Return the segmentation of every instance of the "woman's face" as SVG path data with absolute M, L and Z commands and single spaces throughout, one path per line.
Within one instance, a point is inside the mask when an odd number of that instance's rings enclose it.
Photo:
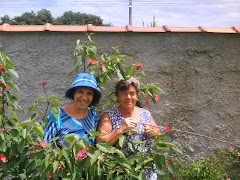
M 80 108 L 87 108 L 91 103 L 93 99 L 94 93 L 93 89 L 85 87 L 77 87 L 75 90 L 73 97 L 73 101 L 75 104 L 76 105 Z
M 137 95 L 135 86 L 131 85 L 130 85 L 128 89 L 124 91 L 119 91 L 119 92 L 116 98 L 117 98 L 118 101 L 121 107 L 125 108 L 126 107 L 131 108 L 129 107 L 133 107 L 135 106 L 138 99 L 138 96 Z

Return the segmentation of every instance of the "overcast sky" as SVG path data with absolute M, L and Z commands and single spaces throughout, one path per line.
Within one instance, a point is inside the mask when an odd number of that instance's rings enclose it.
M 174 27 L 194 27 L 201 26 L 210 27 L 229 28 L 235 26 L 240 28 L 240 0 L 132 0 L 132 26 L 137 27 L 150 26 L 154 16 L 158 26 L 166 25 Z M 100 16 L 104 24 L 110 23 L 114 26 L 125 26 L 129 24 L 129 0 L 89 0 L 85 1 L 81 0 L 0 0 L 0 17 L 8 14 L 11 18 L 22 15 L 25 12 L 29 12 L 34 11 L 35 13 L 42 9 L 48 9 L 55 18 L 61 16 L 64 12 L 69 11 L 84 13 Z

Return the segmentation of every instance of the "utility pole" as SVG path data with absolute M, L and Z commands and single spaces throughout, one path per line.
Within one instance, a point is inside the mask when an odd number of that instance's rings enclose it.
M 133 26 L 132 25 L 132 0 L 129 0 L 129 25 Z

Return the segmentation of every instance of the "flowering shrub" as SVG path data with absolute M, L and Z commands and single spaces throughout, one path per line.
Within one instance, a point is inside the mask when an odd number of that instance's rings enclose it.
M 205 158 L 200 160 L 196 160 L 191 163 L 183 162 L 178 163 L 176 180 L 177 179 L 182 180 L 200 180 L 204 179 L 211 180 L 235 180 L 239 179 L 239 169 L 240 161 L 239 152 L 237 149 L 229 148 L 230 149 L 216 151 L 216 153 Z M 235 162 L 236 163 L 235 168 L 238 172 L 234 172 L 233 166 L 231 165 Z
M 139 80 L 141 85 L 139 97 L 140 99 L 137 103 L 138 106 L 143 106 L 142 100 L 145 100 L 145 105 L 148 105 L 150 99 L 154 104 L 159 100 L 157 93 L 162 91 L 160 87 L 155 83 L 149 83 L 143 70 L 142 71 L 143 63 L 134 63 L 131 65 L 127 65 L 126 61 L 133 58 L 125 54 L 121 54 L 120 51 L 121 46 L 113 47 L 114 54 L 109 55 L 105 53 L 101 54 L 101 56 L 97 58 L 97 45 L 93 39 L 91 33 L 88 36 L 88 41 L 84 41 L 78 40 L 77 45 L 74 51 L 74 60 L 73 65 L 74 63 L 75 69 L 69 74 L 76 74 L 83 71 L 91 74 L 95 76 L 99 86 L 105 92 L 105 87 L 109 87 L 109 84 L 112 80 L 125 79 L 129 76 L 135 76 Z M 116 101 L 114 95 L 114 91 L 110 92 L 103 108 L 104 109 L 110 106 L 116 106 Z M 127 44 L 129 42 L 126 40 L 124 40 L 124 44 Z
M 174 174 L 174 166 L 168 153 L 169 149 L 182 153 L 174 144 L 169 143 L 164 140 L 164 135 L 159 136 L 153 140 L 148 153 L 144 154 L 140 151 L 136 150 L 136 146 L 144 148 L 145 142 L 139 141 L 135 141 L 129 144 L 134 155 L 126 157 L 123 151 L 104 142 L 100 142 L 91 146 L 87 145 L 86 141 L 80 138 L 76 138 L 74 134 L 69 134 L 65 138 L 70 144 L 69 148 L 55 148 L 54 143 L 58 137 L 52 139 L 51 143 L 45 143 L 43 140 L 43 127 L 46 125 L 48 112 L 51 110 L 56 119 L 58 115 L 58 106 L 62 103 L 53 95 L 48 95 L 46 90 L 47 82 L 43 81 L 39 83 L 45 93 L 45 97 L 39 97 L 28 110 L 30 118 L 26 120 L 19 120 L 17 113 L 17 105 L 18 94 L 11 94 L 11 90 L 18 89 L 17 85 L 12 81 L 12 74 L 18 79 L 18 75 L 12 62 L 4 53 L 0 52 L 0 58 L 2 63 L 0 66 L 0 89 L 1 93 L 0 98 L 0 167 L 0 179 L 7 177 L 11 179 L 56 179 L 60 178 L 65 179 L 133 179 L 131 178 L 143 179 L 146 168 L 152 169 L 160 175 L 158 176 L 163 176 L 169 173 Z M 114 48 L 115 54 L 113 55 L 102 54 L 100 59 L 97 59 L 97 46 L 89 34 L 89 41 L 77 41 L 77 46 L 74 52 L 75 57 L 74 60 L 75 69 L 70 73 L 78 73 L 82 68 L 95 76 L 101 88 L 108 85 L 108 81 L 119 78 L 136 75 L 141 82 L 142 88 L 140 92 L 143 97 L 147 97 L 155 103 L 158 101 L 157 91 L 162 91 L 155 83 L 146 83 L 145 75 L 142 69 L 143 64 L 139 63 L 128 66 L 124 63 L 128 59 L 132 59 L 129 56 L 120 54 L 118 47 Z M 116 103 L 112 93 L 110 93 L 110 98 L 105 104 L 103 108 L 105 108 Z M 125 141 L 124 135 L 119 138 L 118 146 L 122 147 Z M 43 104 L 47 105 L 44 111 L 37 111 L 37 107 Z M 92 131 L 90 139 L 100 134 L 96 131 Z M 142 105 L 140 100 L 137 105 Z
M 231 177 L 226 174 L 223 164 L 222 158 L 236 159 L 239 160 L 240 153 L 238 149 L 231 148 L 223 152 L 216 157 L 212 156 L 205 160 L 196 161 L 191 164 L 184 166 L 177 166 L 178 171 L 176 175 L 174 166 L 175 162 L 169 154 L 169 150 L 173 150 L 178 153 L 182 154 L 181 150 L 175 145 L 164 140 L 164 135 L 160 135 L 152 141 L 147 154 L 145 154 L 141 151 L 136 150 L 136 146 L 143 148 L 146 142 L 138 141 L 131 142 L 129 145 L 133 155 L 126 157 L 123 151 L 104 142 L 100 142 L 91 146 L 87 145 L 86 141 L 80 138 L 76 138 L 74 134 L 67 135 L 66 139 L 70 144 L 69 148 L 55 148 L 54 143 L 58 137 L 52 139 L 51 143 L 46 144 L 43 140 L 43 129 L 47 121 L 46 117 L 51 109 L 55 118 L 58 116 L 58 106 L 62 103 L 53 95 L 48 95 L 46 90 L 47 82 L 42 80 L 38 85 L 42 87 L 45 94 L 45 97 L 39 97 L 29 109 L 30 118 L 26 120 L 19 120 L 17 113 L 17 105 L 18 95 L 10 93 L 12 89 L 18 90 L 17 86 L 12 80 L 12 75 L 18 78 L 18 73 L 14 70 L 15 66 L 5 54 L 0 51 L 0 58 L 2 63 L 0 65 L 0 167 L 0 179 L 7 177 L 11 179 L 59 179 L 60 176 L 63 179 L 144 179 L 145 170 L 149 168 L 156 172 L 161 179 L 219 179 Z M 90 34 L 87 41 L 78 40 L 77 45 L 74 51 L 74 62 L 75 68 L 70 74 L 87 71 L 95 76 L 101 88 L 108 86 L 110 81 L 119 78 L 125 78 L 128 76 L 135 76 L 139 79 L 141 84 L 140 95 L 141 97 L 137 105 L 142 107 L 144 101 L 146 106 L 151 101 L 155 103 L 159 100 L 157 93 L 162 89 L 155 83 L 149 83 L 142 68 L 144 65 L 141 63 L 135 63 L 131 65 L 127 65 L 126 60 L 133 58 L 126 55 L 122 55 L 118 49 L 122 46 L 115 47 L 113 56 L 103 53 L 98 59 L 97 54 L 97 46 Z M 116 101 L 114 97 L 114 93 L 111 91 L 102 109 L 116 105 Z M 190 132 L 178 130 L 170 122 L 164 131 L 176 130 L 174 131 L 205 137 L 205 136 Z M 123 134 L 119 140 L 117 146 L 122 147 L 126 138 Z M 44 111 L 36 111 L 38 106 L 45 104 L 47 105 Z M 92 131 L 90 139 L 100 134 L 96 131 Z M 169 81 L 166 86 L 172 86 Z M 125 39 L 124 44 L 129 43 Z M 208 138 L 214 140 L 217 138 Z

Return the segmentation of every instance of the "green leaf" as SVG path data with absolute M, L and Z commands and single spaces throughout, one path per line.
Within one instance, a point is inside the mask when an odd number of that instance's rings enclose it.
M 37 118 L 38 114 L 39 113 L 35 113 L 31 116 L 30 120 L 33 121 Z
M 70 143 L 76 140 L 76 138 L 74 138 L 78 135 L 77 134 L 71 133 L 69 134 L 67 134 L 64 139 L 69 143 Z
M 99 156 L 100 156 L 102 152 L 98 150 L 97 150 L 92 154 L 88 153 L 88 156 L 89 154 L 91 158 L 90 161 L 91 165 L 92 165 L 97 161 Z
M 23 127 L 21 130 L 21 134 L 23 137 L 25 139 L 27 135 L 28 130 L 27 127 Z
M 109 149 L 110 145 L 104 141 L 99 141 L 96 145 L 96 147 L 100 148 L 98 149 L 104 152 L 108 152 L 108 147 Z
M 183 155 L 183 153 L 181 149 L 180 149 L 176 146 L 172 146 L 172 149 L 182 155 Z
M 165 165 L 165 156 L 164 155 L 156 154 L 154 157 L 154 163 L 156 166 L 158 170 L 162 170 L 162 166 Z
M 18 119 L 18 118 L 16 110 L 11 107 L 8 107 L 8 108 L 10 112 L 14 117 L 17 121 Z
M 118 154 L 120 157 L 125 159 L 126 158 L 123 152 L 120 150 L 116 148 L 115 148 L 114 152 Z
M 53 163 L 53 172 L 55 172 L 57 170 L 59 163 L 60 162 L 55 160 Z
M 40 102 L 40 100 L 36 100 L 32 106 L 28 109 L 28 113 L 36 110 L 36 109 Z
M 19 153 L 21 154 L 22 153 L 25 146 L 25 141 L 23 140 L 21 141 L 19 141 L 21 142 L 17 144 L 17 148 Z
M 72 165 L 72 160 L 68 150 L 64 150 L 63 152 L 63 156 L 66 158 L 66 162 L 68 166 L 68 167 L 70 170 L 71 171 L 72 171 L 72 167 L 73 163 Z
M 96 131 L 89 131 L 89 133 L 95 136 L 95 137 L 100 135 L 100 132 Z
M 132 143 L 128 143 L 128 146 L 133 153 L 135 151 L 133 147 L 133 144 Z
M 145 173 L 142 171 L 139 173 L 138 180 L 144 180 L 145 179 L 144 176 Z
M 50 100 L 54 106 L 58 107 L 60 104 L 59 98 L 58 100 L 55 96 L 50 96 Z
M 43 137 L 44 133 L 44 131 L 41 125 L 37 123 L 32 123 L 33 125 L 32 131 L 33 129 L 39 136 Z
M 15 86 L 13 85 L 15 84 L 10 81 L 9 81 L 6 83 L 9 88 L 14 89 Z
M 2 141 L 0 144 L 0 148 L 2 152 L 6 152 L 8 148 L 7 144 L 6 146 L 6 141 Z
M 13 137 L 17 137 L 19 134 L 18 130 L 14 129 L 13 128 L 10 132 L 10 133 Z
M 111 104 L 111 100 L 110 100 L 106 102 L 105 103 L 103 106 L 103 110 L 107 109 L 110 104 Z
M 45 167 L 46 169 L 49 165 L 50 159 L 50 154 L 48 154 L 50 153 L 46 154 L 45 158 L 44 159 Z
M 126 140 L 126 136 L 123 135 L 119 137 L 119 146 L 122 148 Z
M 58 107 L 54 107 L 54 105 L 51 110 L 52 110 L 53 115 L 56 120 L 58 119 L 59 111 Z
M 16 77 L 17 78 L 19 78 L 19 76 L 17 72 L 13 69 L 8 69 L 10 73 Z M 15 65 L 13 64 L 12 64 L 13 66 Z
M 175 173 L 175 169 L 173 165 L 172 164 L 168 167 L 168 171 L 173 174 Z

